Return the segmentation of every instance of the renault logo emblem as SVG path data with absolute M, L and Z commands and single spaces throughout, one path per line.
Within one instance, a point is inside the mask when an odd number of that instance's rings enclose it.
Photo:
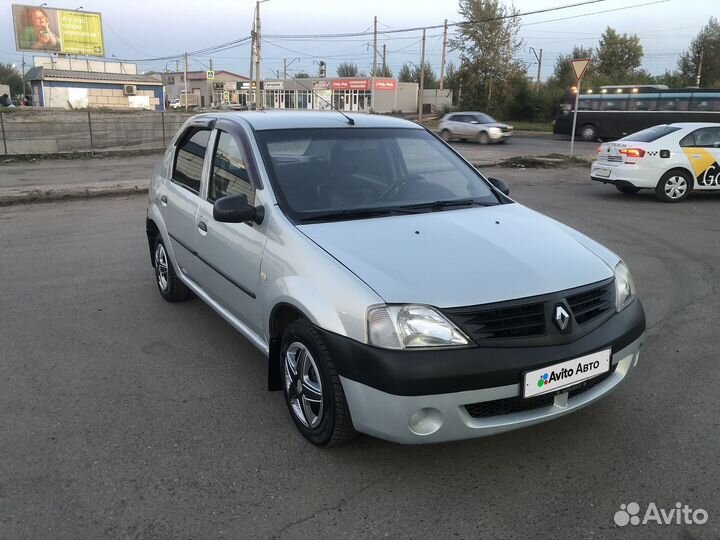
M 556 305 L 554 313 L 554 322 L 557 327 L 561 332 L 565 331 L 568 327 L 570 322 L 570 316 L 569 314 L 563 305 Z

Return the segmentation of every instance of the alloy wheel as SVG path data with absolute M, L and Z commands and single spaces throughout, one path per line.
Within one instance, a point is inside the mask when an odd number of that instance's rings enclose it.
M 158 284 L 162 291 L 167 291 L 168 287 L 168 259 L 163 243 L 158 243 L 155 250 L 155 268 Z
M 290 405 L 294 415 L 305 427 L 316 428 L 322 420 L 323 412 L 323 406 L 322 385 L 320 377 L 320 372 L 312 355 L 305 345 L 299 342 L 292 342 L 288 348 L 284 359 L 285 387 Z

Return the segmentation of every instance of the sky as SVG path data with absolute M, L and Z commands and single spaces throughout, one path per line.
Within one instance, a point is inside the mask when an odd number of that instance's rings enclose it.
M 283 59 L 287 59 L 291 76 L 301 70 L 316 76 L 320 59 L 327 63 L 329 76 L 335 76 L 337 64 L 345 61 L 357 64 L 360 71 L 370 72 L 373 63 L 372 35 L 343 38 L 288 39 L 277 35 L 310 35 L 372 31 L 373 17 L 378 16 L 378 31 L 435 25 L 460 21 L 456 0 L 397 0 L 329 1 L 268 0 L 260 5 L 263 38 L 262 68 L 263 78 L 272 78 L 283 69 Z M 679 57 L 712 15 L 717 16 L 720 0 L 604 0 L 592 4 L 521 17 L 520 36 L 525 44 L 517 57 L 527 64 L 529 74 L 536 75 L 538 65 L 533 51 L 543 50 L 541 80 L 552 74 L 554 62 L 558 55 L 569 53 L 576 44 L 594 48 L 607 25 L 621 33 L 638 34 L 645 51 L 642 67 L 654 75 L 675 68 Z M 140 71 L 175 69 L 175 59 L 152 60 L 208 47 L 249 36 L 256 1 L 248 0 L 162 1 L 152 0 L 74 0 L 74 4 L 49 2 L 48 6 L 102 12 L 106 56 L 137 61 Z M 421 63 L 421 31 L 378 35 L 378 48 L 387 47 L 387 61 L 396 76 L 404 62 Z M 212 58 L 214 70 L 226 69 L 242 75 L 248 75 L 249 45 L 245 43 L 229 50 L 190 57 L 189 70 L 206 70 Z M 10 0 L 0 0 L 0 62 L 21 65 L 22 54 L 15 51 Z M 427 30 L 426 57 L 438 74 L 442 56 L 442 29 Z M 516 0 L 513 5 L 520 13 L 577 3 L 583 0 Z M 457 53 L 448 50 L 448 60 L 457 63 Z M 33 53 L 25 53 L 26 66 L 31 64 Z

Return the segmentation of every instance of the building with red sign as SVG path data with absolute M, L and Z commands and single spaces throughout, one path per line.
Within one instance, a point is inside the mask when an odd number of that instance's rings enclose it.
M 388 113 L 395 112 L 417 112 L 418 88 L 417 83 L 404 83 L 392 78 L 364 77 L 352 78 L 313 78 L 266 80 L 261 83 L 264 108 L 328 110 L 332 107 L 344 111 Z

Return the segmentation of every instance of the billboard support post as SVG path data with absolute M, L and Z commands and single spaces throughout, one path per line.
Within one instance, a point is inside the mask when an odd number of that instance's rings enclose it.
M 87 112 L 88 122 L 90 145 L 91 152 L 94 152 L 94 146 L 93 135 L 91 119 L 91 114 L 89 110 Z
M 573 113 L 573 120 L 571 134 L 570 154 L 570 158 L 573 158 L 576 126 L 579 98 L 582 78 L 588 67 L 591 61 L 590 57 L 589 58 L 575 59 L 571 60 L 571 66 L 577 80 L 575 101 Z
M 0 125 L 2 133 L 4 149 L 4 153 L 7 154 L 7 142 L 5 132 L 3 114 L 4 113 L 0 112 Z

